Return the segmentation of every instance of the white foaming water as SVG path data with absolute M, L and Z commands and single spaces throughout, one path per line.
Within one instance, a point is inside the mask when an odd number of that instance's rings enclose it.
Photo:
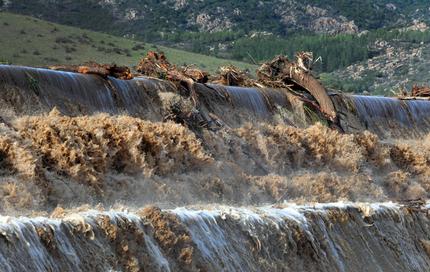
M 188 210 L 184 208 L 174 209 L 173 211 L 186 226 L 204 259 L 212 265 L 217 271 L 245 271 L 240 262 L 240 257 L 232 246 L 226 235 L 225 231 L 222 227 L 218 225 L 217 219 L 221 218 L 223 211 L 198 211 Z
M 261 271 L 260 266 L 270 270 L 278 270 L 283 266 L 298 270 L 312 269 L 312 262 L 319 264 L 322 271 L 349 271 L 354 262 L 354 258 L 373 267 L 368 271 L 386 271 L 397 265 L 401 264 L 416 271 L 423 271 L 430 262 L 429 258 L 419 253 L 415 240 L 418 236 L 427 237 L 423 227 L 410 229 L 416 225 L 429 224 L 424 215 L 430 204 L 422 208 L 423 212 L 413 216 L 402 211 L 402 206 L 394 203 L 332 203 L 299 206 L 292 204 L 284 204 L 279 207 L 272 206 L 243 208 L 222 206 L 195 208 L 179 208 L 165 212 L 174 214 L 185 227 L 195 246 L 193 254 L 199 258 L 200 265 L 209 271 Z M 138 250 L 146 256 L 146 265 L 151 264 L 151 271 L 176 271 L 178 265 L 158 243 L 146 227 L 148 222 L 134 213 L 113 211 L 108 212 L 88 211 L 67 216 L 62 220 L 43 218 L 23 218 L 0 217 L 0 271 L 88 271 L 88 260 L 82 259 L 85 254 L 97 254 L 95 260 L 106 260 L 118 254 L 109 238 L 104 235 L 98 222 L 103 217 L 108 217 L 111 224 L 119 228 L 135 227 L 143 234 L 144 242 Z M 121 267 L 113 267 L 111 263 L 105 262 L 93 267 L 94 271 L 122 271 Z M 402 250 L 396 261 L 384 261 L 384 258 L 392 258 L 397 249 Z M 364 218 L 374 218 L 369 222 L 363 222 Z M 390 240 L 390 248 L 385 245 Z M 131 241 L 138 238 L 128 237 Z
M 293 204 L 286 204 L 286 207 L 281 208 L 270 206 L 258 208 L 236 208 L 221 206 L 209 211 L 191 210 L 183 208 L 176 209 L 172 211 L 186 224 L 197 246 L 209 263 L 219 271 L 248 271 L 253 269 L 249 267 L 243 261 L 240 255 L 246 255 L 235 253 L 239 250 L 235 249 L 236 242 L 230 233 L 225 233 L 225 228 L 222 226 L 224 221 L 231 219 L 238 221 L 242 231 L 246 231 L 248 235 L 257 241 L 262 238 L 258 230 L 266 226 L 275 226 L 277 230 L 288 228 L 288 223 L 295 223 L 302 229 L 308 240 L 315 248 L 319 247 L 321 242 L 314 235 L 317 227 L 323 234 L 327 250 L 323 252 L 323 258 L 334 260 L 338 271 L 347 271 L 342 255 L 341 250 L 332 237 L 332 230 L 327 229 L 324 219 L 328 212 L 334 209 L 346 211 L 349 208 L 359 209 L 365 218 L 380 213 L 394 212 L 400 213 L 400 205 L 393 203 L 338 203 L 318 204 L 312 205 L 300 206 Z M 312 220 L 313 227 L 310 226 L 310 222 L 304 214 L 311 213 L 318 216 Z
M 8 218 L 0 223 L 0 231 L 6 241 L 6 245 L 0 248 L 0 259 L 6 259 L 10 261 L 11 257 L 9 254 L 12 253 L 13 258 L 17 263 L 12 267 L 6 262 L 1 262 L 2 271 L 18 271 L 16 270 L 26 271 L 30 270 L 37 271 L 46 271 L 47 267 L 55 271 L 61 271 L 63 268 L 71 271 L 80 271 L 79 267 L 80 261 L 75 250 L 65 234 L 61 221 L 44 218 L 37 218 L 33 219 L 25 218 L 14 219 Z M 57 259 L 50 254 L 38 235 L 36 228 L 42 228 L 48 232 L 52 231 L 55 235 L 53 236 L 59 252 L 64 260 L 60 267 Z M 25 258 L 25 262 L 21 261 Z
M 112 224 L 118 226 L 121 221 L 127 220 L 134 223 L 137 228 L 145 234 L 145 240 L 144 240 L 146 248 L 141 250 L 147 251 L 156 267 L 156 271 L 167 272 L 171 271 L 168 260 L 166 258 L 163 254 L 160 248 L 151 236 L 146 233 L 143 227 L 143 223 L 140 217 L 135 214 L 127 212 L 121 212 L 115 211 L 105 212 L 93 211 L 95 210 L 81 213 L 81 218 L 85 221 L 89 221 L 92 226 L 96 226 L 97 219 L 101 216 L 108 216 Z

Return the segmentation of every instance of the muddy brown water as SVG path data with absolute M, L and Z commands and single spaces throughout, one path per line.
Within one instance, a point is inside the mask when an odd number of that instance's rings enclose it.
M 364 271 L 427 271 L 430 264 L 430 230 L 428 204 L 414 208 L 399 204 L 411 199 L 428 199 L 430 190 L 430 137 L 428 131 L 429 101 L 401 101 L 391 98 L 331 95 L 346 134 L 330 129 L 293 95 L 282 90 L 245 88 L 198 84 L 191 99 L 171 83 L 151 78 L 139 78 L 130 81 L 24 67 L 0 66 L 0 131 L 0 211 L 3 216 L 0 223 L 0 270 L 5 271 Z M 171 119 L 172 107 L 177 107 L 195 118 L 184 121 Z

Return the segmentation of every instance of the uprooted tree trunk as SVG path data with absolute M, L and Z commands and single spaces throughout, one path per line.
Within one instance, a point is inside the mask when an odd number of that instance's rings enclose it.
M 270 62 L 264 64 L 256 71 L 260 81 L 269 85 L 278 83 L 278 87 L 287 87 L 295 90 L 299 89 L 303 89 L 313 96 L 313 97 L 317 102 L 319 106 L 319 110 L 331 121 L 337 123 L 337 114 L 332 100 L 330 99 L 326 90 L 322 85 L 310 72 L 305 70 L 299 65 L 297 63 L 291 62 L 284 56 L 278 56 Z

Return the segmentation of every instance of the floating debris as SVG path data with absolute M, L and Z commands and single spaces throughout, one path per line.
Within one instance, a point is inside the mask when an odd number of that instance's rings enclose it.
M 414 85 L 412 88 L 411 92 L 411 96 L 414 97 L 429 97 L 430 99 L 430 87 L 428 86 L 422 86 Z
M 86 74 L 92 74 L 100 76 L 104 78 L 112 77 L 124 80 L 129 80 L 134 78 L 129 67 L 123 66 L 118 66 L 114 64 L 110 65 L 106 64 L 100 64 L 93 62 L 89 62 L 82 65 L 72 65 L 54 66 L 50 66 L 49 69 L 54 70 L 64 71 L 71 72 Z
M 213 78 L 212 79 L 211 83 L 229 86 L 252 87 L 263 87 L 265 85 L 259 84 L 257 80 L 253 79 L 249 73 L 241 70 L 239 68 L 232 65 L 220 67 L 218 71 L 218 75 Z

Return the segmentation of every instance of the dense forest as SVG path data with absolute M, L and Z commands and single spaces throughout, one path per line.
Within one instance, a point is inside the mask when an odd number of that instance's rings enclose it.
M 430 31 L 409 31 L 394 29 L 379 29 L 358 35 L 345 34 L 339 35 L 324 35 L 310 34 L 306 35 L 300 34 L 293 35 L 289 38 L 282 38 L 278 36 L 268 35 L 244 36 L 244 33 L 236 32 L 199 33 L 201 34 L 186 33 L 171 35 L 166 35 L 165 39 L 177 44 L 181 44 L 188 43 L 193 45 L 189 49 L 200 53 L 211 54 L 221 57 L 225 57 L 252 63 L 252 62 L 259 63 L 271 58 L 275 55 L 282 54 L 293 57 L 296 51 L 309 51 L 313 52 L 316 58 L 321 57 L 319 62 L 315 66 L 318 72 L 330 72 L 348 66 L 353 63 L 363 61 L 378 54 L 371 46 L 378 40 L 383 40 L 388 42 L 417 44 L 430 42 Z M 211 48 L 212 43 L 216 45 Z

